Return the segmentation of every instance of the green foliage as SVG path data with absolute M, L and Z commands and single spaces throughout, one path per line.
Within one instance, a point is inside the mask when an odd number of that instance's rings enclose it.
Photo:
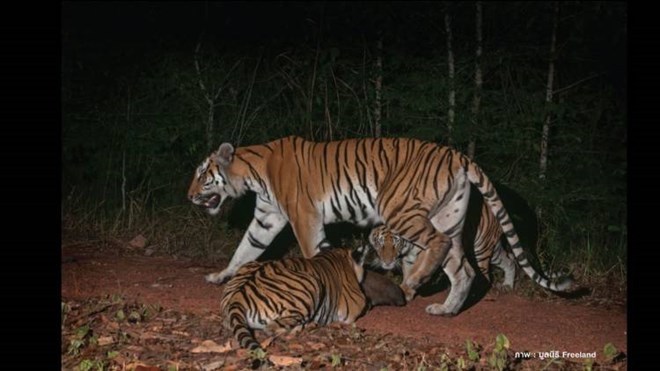
M 257 348 L 247 353 L 251 359 L 262 361 L 266 359 L 268 355 L 266 351 L 261 348 Z
M 508 350 L 510 347 L 510 343 L 508 339 L 505 335 L 500 333 L 501 334 L 498 334 L 496 338 L 496 342 L 495 351 L 500 352 Z
M 470 339 L 466 340 L 466 349 L 468 356 L 469 360 L 473 362 L 477 362 L 479 359 L 479 353 L 477 349 L 476 348 L 476 344 L 471 341 Z
M 330 355 L 331 363 L 331 367 L 338 367 L 342 365 L 342 357 L 339 355 L 334 353 Z
M 595 361 L 593 358 L 586 358 L 583 362 L 583 366 L 585 371 L 592 371 Z
M 492 369 L 503 370 L 507 367 L 508 357 L 507 350 L 509 349 L 510 345 L 508 338 L 503 334 L 498 334 L 496 338 L 495 346 L 492 353 L 488 358 L 488 363 Z
M 451 359 L 446 353 L 442 353 L 441 357 L 440 358 L 440 365 L 439 369 L 443 371 L 448 371 L 450 367 L 450 365 L 453 365 L 453 361 Z
M 79 371 L 86 371 L 95 370 L 102 371 L 104 368 L 104 362 L 101 360 L 96 360 L 83 359 L 80 363 L 78 367 Z
M 61 302 L 61 325 L 63 326 L 67 317 L 67 315 L 70 311 L 70 306 L 64 302 Z
M 90 344 L 94 344 L 96 340 L 92 333 L 92 331 L 88 325 L 83 325 L 76 329 L 75 336 L 70 341 L 68 349 L 68 354 L 78 355 L 81 349 Z
M 607 343 L 604 347 L 604 354 L 605 356 L 607 361 L 610 362 L 614 361 L 620 354 L 619 350 L 611 343 Z
M 460 357 L 456 360 L 456 367 L 460 370 L 464 370 L 468 368 L 467 363 L 463 357 L 462 356 L 458 356 Z

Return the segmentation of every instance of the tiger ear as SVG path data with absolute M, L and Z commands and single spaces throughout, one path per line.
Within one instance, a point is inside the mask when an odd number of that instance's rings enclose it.
M 229 165 L 232 161 L 235 150 L 232 144 L 226 142 L 221 144 L 218 150 L 214 153 L 214 157 L 217 162 L 224 166 Z

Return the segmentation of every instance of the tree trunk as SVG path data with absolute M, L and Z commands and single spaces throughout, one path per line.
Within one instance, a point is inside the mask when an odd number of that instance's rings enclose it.
M 546 111 L 545 118 L 542 130 L 542 136 L 540 150 L 540 155 L 539 178 L 543 181 L 546 177 L 548 150 L 548 140 L 552 114 L 550 109 L 553 98 L 553 91 L 555 67 L 557 32 L 559 20 L 559 2 L 557 1 L 554 5 L 554 15 L 552 36 L 550 52 L 549 64 L 546 91 Z
M 206 129 L 207 151 L 211 151 L 213 147 L 213 135 L 214 121 L 215 99 L 218 96 L 213 96 L 207 89 L 204 83 L 201 71 L 199 60 L 199 54 L 201 46 L 201 36 L 200 39 L 196 46 L 194 54 L 194 63 L 196 72 L 198 79 L 198 84 L 201 90 L 208 105 L 208 114 L 207 118 Z
M 476 147 L 476 138 L 474 134 L 479 123 L 479 118 L 481 97 L 483 80 L 482 79 L 481 63 L 482 47 L 482 1 L 476 1 L 476 43 L 475 70 L 475 88 L 472 115 L 472 133 L 468 148 L 468 157 L 472 159 L 474 158 Z
M 382 82 L 383 78 L 382 67 L 382 61 L 383 39 L 381 34 L 377 42 L 376 72 L 375 86 L 374 121 L 374 128 L 373 132 L 375 137 L 381 137 L 382 133 L 382 127 L 381 123 L 382 113 Z
M 445 15 L 445 27 L 447 35 L 448 66 L 448 71 L 449 93 L 448 100 L 449 106 L 448 110 L 447 127 L 448 134 L 447 139 L 448 144 L 452 145 L 452 133 L 454 124 L 455 110 L 455 99 L 454 76 L 455 71 L 454 68 L 454 57 L 452 47 L 452 41 L 451 18 L 448 12 Z

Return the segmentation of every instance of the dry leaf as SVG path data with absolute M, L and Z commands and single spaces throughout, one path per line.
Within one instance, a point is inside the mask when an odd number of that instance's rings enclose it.
M 216 362 L 212 362 L 201 367 L 205 371 L 211 371 L 219 369 L 224 365 L 224 361 L 214 361 Z
M 279 366 L 283 366 L 300 365 L 302 362 L 304 360 L 300 357 L 281 356 L 277 355 L 269 355 L 268 358 L 274 365 Z
M 222 345 L 218 345 L 218 344 L 211 340 L 204 340 L 200 345 L 196 347 L 191 350 L 192 353 L 223 353 L 227 352 L 231 350 L 231 345 L 229 341 Z
M 142 235 L 140 234 L 135 237 L 129 242 L 129 246 L 133 248 L 139 248 L 141 249 L 145 247 L 147 243 L 147 239 Z
M 135 368 L 135 371 L 161 371 L 159 367 L 144 365 L 146 366 L 141 365 L 137 365 Z
M 139 339 L 142 340 L 148 340 L 153 339 L 157 339 L 160 337 L 155 333 L 154 333 L 146 331 L 141 333 L 140 332 Z
M 98 338 L 98 344 L 99 346 L 103 346 L 108 345 L 114 343 L 114 340 L 112 336 L 103 336 Z
M 312 350 L 313 351 L 317 351 L 322 349 L 326 347 L 327 346 L 323 343 L 319 342 L 317 343 L 308 343 L 307 345 L 308 349 Z
M 302 344 L 297 343 L 293 343 L 288 345 L 288 350 L 294 352 L 302 352 L 306 349 L 305 348 Z
M 140 353 L 144 352 L 144 348 L 140 346 L 136 345 L 129 345 L 124 349 L 134 353 Z
M 260 345 L 262 349 L 266 349 L 271 344 L 275 337 L 276 336 L 272 336 L 267 338 L 260 343 Z
M 138 371 L 138 370 L 143 371 L 152 370 L 152 366 L 146 364 L 139 361 L 135 361 L 137 362 L 133 362 L 126 365 L 126 369 Z

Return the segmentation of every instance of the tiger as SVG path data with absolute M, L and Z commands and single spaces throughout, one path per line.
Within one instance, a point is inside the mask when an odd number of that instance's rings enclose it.
M 504 279 L 501 287 L 505 290 L 513 290 L 517 269 L 514 259 L 509 251 L 504 248 L 501 241 L 502 231 L 490 210 L 486 204 L 482 204 L 481 213 L 474 238 L 474 257 L 481 273 L 486 280 L 491 283 L 490 269 L 491 265 L 499 267 L 504 273 Z M 380 225 L 373 228 L 368 236 L 369 246 L 377 254 L 371 265 L 387 270 L 400 266 L 405 280 L 418 254 L 424 249 L 395 234 L 385 225 Z M 464 239 L 463 246 L 471 244 Z M 468 218 L 468 222 L 473 221 Z M 524 271 L 529 274 L 528 270 Z
M 450 291 L 444 303 L 432 303 L 426 307 L 426 312 L 433 315 L 454 316 L 461 309 L 475 275 L 474 269 L 465 260 L 461 239 L 471 184 L 475 185 L 496 218 L 511 247 L 518 247 L 519 240 L 508 214 L 490 180 L 475 162 L 453 148 L 411 138 L 357 138 L 326 142 L 312 142 L 296 136 L 290 136 L 266 143 L 236 148 L 230 143 L 223 143 L 197 167 L 188 191 L 188 198 L 194 204 L 204 207 L 210 215 L 217 215 L 226 199 L 239 197 L 250 190 L 256 194 L 254 217 L 226 268 L 220 272 L 207 274 L 206 281 L 213 283 L 223 283 L 233 275 L 242 265 L 259 257 L 283 228 L 290 223 L 305 258 L 311 258 L 330 244 L 326 237 L 324 225 L 346 220 L 362 228 L 385 223 L 395 234 L 427 249 L 420 252 L 406 280 L 400 285 L 408 302 L 414 298 L 416 291 L 441 264 L 451 283 Z M 567 278 L 546 284 L 551 290 L 566 291 L 573 283 Z M 519 265 L 526 266 L 528 262 L 524 254 L 517 257 Z
M 371 264 L 386 270 L 391 270 L 400 266 L 405 280 L 410 273 L 410 269 L 416 260 L 417 255 L 425 248 L 414 244 L 395 234 L 384 225 L 380 225 L 373 228 L 369 236 L 369 243 L 377 255 Z M 513 290 L 517 267 L 511 253 L 504 248 L 499 238 L 502 234 L 498 224 L 494 224 L 498 229 L 491 235 L 478 235 L 486 231 L 478 230 L 474 253 L 479 269 L 484 278 L 491 284 L 490 267 L 496 266 L 504 270 L 504 280 L 500 288 L 507 291 Z M 534 279 L 536 271 L 530 266 L 524 271 Z M 544 282 L 537 277 L 535 282 L 543 286 Z M 492 239 L 490 244 L 483 242 L 483 238 Z M 486 207 L 488 215 L 492 215 Z M 553 274 L 549 277 L 558 277 Z
M 241 347 L 251 350 L 262 348 L 254 337 L 252 330 L 259 329 L 271 334 L 289 330 L 298 331 L 311 321 L 321 325 L 336 322 L 351 324 L 373 305 L 399 305 L 405 302 L 402 292 L 396 284 L 374 272 L 367 272 L 347 248 L 336 248 L 324 250 L 310 259 L 301 257 L 265 262 L 252 261 L 241 266 L 224 288 L 220 305 L 224 319 L 223 326 L 233 334 Z

